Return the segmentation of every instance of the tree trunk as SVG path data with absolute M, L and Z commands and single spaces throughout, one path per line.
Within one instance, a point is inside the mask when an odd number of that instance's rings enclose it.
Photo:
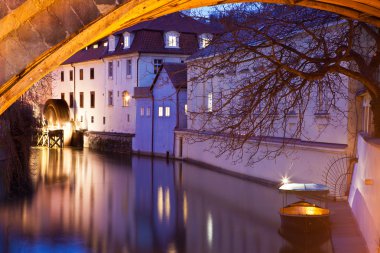
M 377 98 L 372 98 L 371 103 L 371 109 L 373 113 L 373 119 L 374 129 L 373 136 L 377 138 L 380 138 L 380 97 L 375 97 Z

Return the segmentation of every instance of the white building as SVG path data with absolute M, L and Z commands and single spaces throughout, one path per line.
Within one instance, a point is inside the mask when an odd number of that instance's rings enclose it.
M 174 131 L 177 129 L 186 129 L 187 121 L 186 111 L 187 95 L 186 86 L 187 88 L 187 80 L 186 65 L 182 63 L 164 63 L 160 68 L 155 78 L 151 87 L 136 87 L 134 92 L 136 101 L 137 113 L 136 120 L 137 126 L 133 144 L 133 150 L 142 153 L 149 154 L 153 153 L 157 155 L 174 156 L 174 141 L 175 135 Z M 152 115 L 151 111 L 159 112 Z
M 136 123 L 136 109 L 133 94 L 135 87 L 150 87 L 159 68 L 164 62 L 180 63 L 200 48 L 205 47 L 211 35 L 212 28 L 180 13 L 175 13 L 153 20 L 144 22 L 129 28 L 124 29 L 85 48 L 64 62 L 55 72 L 56 79 L 53 85 L 53 98 L 61 98 L 66 100 L 70 107 L 71 119 L 75 121 L 77 128 L 95 132 L 122 133 L 135 133 Z M 158 113 L 158 110 L 151 113 Z
M 352 88 L 357 84 L 342 75 L 343 84 L 339 96 L 334 98 L 336 108 L 325 106 L 329 97 L 323 90 L 315 90 L 303 114 L 296 111 L 282 112 L 272 112 L 273 116 L 283 114 L 278 121 L 273 124 L 274 129 L 271 135 L 260 135 L 261 133 L 255 131 L 254 137 L 248 139 L 238 152 L 242 152 L 238 158 L 230 155 L 229 151 L 223 153 L 223 144 L 227 138 L 244 138 L 245 133 L 243 127 L 237 127 L 235 133 L 229 132 L 223 135 L 223 118 L 227 124 L 234 119 L 230 113 L 240 108 L 234 108 L 232 101 L 226 102 L 230 91 L 245 76 L 255 75 L 257 70 L 247 66 L 253 66 L 252 62 L 248 62 L 235 68 L 215 71 L 210 70 L 210 76 L 200 78 L 204 73 L 200 75 L 198 66 L 205 66 L 211 57 L 213 62 L 217 62 L 223 54 L 215 54 L 214 50 L 207 48 L 193 55 L 188 61 L 188 83 L 187 87 L 188 95 L 188 129 L 176 131 L 176 156 L 185 159 L 198 162 L 253 177 L 276 182 L 286 178 L 294 182 L 313 182 L 324 183 L 324 174 L 333 159 L 352 154 L 353 150 L 356 131 L 356 117 L 354 104 L 345 98 L 356 98 Z M 262 144 L 257 154 L 257 158 L 264 153 L 269 155 L 261 161 L 253 164 L 249 163 L 250 157 L 259 138 Z M 303 118 L 302 126 L 299 134 L 294 136 L 301 114 Z M 261 107 L 261 111 L 270 110 L 264 103 Z M 228 103 L 231 108 L 225 107 L 219 110 L 219 106 Z M 259 111 L 254 113 L 258 119 L 261 115 Z M 240 98 L 237 94 L 235 98 L 244 99 L 244 95 Z M 282 153 L 277 153 L 278 149 L 282 149 Z M 271 152 L 276 155 L 271 158 Z M 214 124 L 215 120 L 219 121 Z

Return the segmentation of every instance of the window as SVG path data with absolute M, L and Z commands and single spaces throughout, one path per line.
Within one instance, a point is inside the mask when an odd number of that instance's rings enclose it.
M 113 91 L 108 91 L 108 104 L 109 106 L 113 106 Z
M 159 117 L 163 117 L 163 108 L 161 105 L 158 109 L 158 115 Z
M 124 41 L 124 47 L 122 48 L 126 49 L 131 47 L 132 42 L 133 38 L 133 34 L 126 32 L 123 33 Z
M 90 106 L 91 108 L 95 108 L 95 91 L 91 91 L 90 94 Z
M 64 80 L 64 71 L 61 71 L 61 82 L 65 81 Z
M 329 106 L 329 100 L 327 92 L 327 89 L 324 87 L 322 82 L 321 81 L 318 85 L 317 96 L 317 109 L 316 114 L 328 114 Z
M 140 116 L 144 116 L 144 111 L 145 113 L 144 107 L 141 107 L 140 110 Z
M 127 78 L 130 78 L 132 74 L 132 61 L 131 59 L 127 59 L 126 62 L 126 72 Z
M 79 93 L 80 97 L 80 108 L 83 108 L 84 104 L 84 93 L 82 92 Z
M 157 74 L 159 70 L 159 69 L 161 66 L 163 62 L 163 60 L 161 59 L 154 59 L 154 74 Z
M 69 75 L 70 81 L 73 81 L 73 77 L 74 75 L 73 70 L 70 70 Z
M 111 79 L 113 78 L 113 62 L 111 61 L 112 62 L 108 62 L 108 78 Z
M 212 37 L 212 35 L 210 34 L 201 34 L 199 37 L 199 48 L 201 49 L 206 47 L 210 44 Z
M 108 50 L 111 52 L 115 50 L 116 44 L 116 40 L 115 36 L 111 35 L 108 37 L 108 48 L 109 46 Z
M 146 109 L 146 115 L 148 118 L 151 114 L 151 109 L 152 108 L 148 107 Z
M 184 106 L 185 113 L 187 116 L 188 110 L 188 105 L 186 103 Z
M 105 125 L 106 121 L 106 117 L 103 117 L 103 125 Z
M 165 107 L 165 115 L 166 117 L 170 117 L 170 107 Z
M 125 107 L 129 106 L 129 102 L 131 98 L 131 97 L 128 91 L 124 91 L 123 94 L 123 106 Z
M 128 114 L 127 117 L 127 122 L 130 122 L 130 114 Z
M 93 47 L 95 49 L 99 48 L 98 47 L 98 44 L 94 44 Z
M 213 108 L 213 95 L 210 91 L 210 93 L 208 93 L 207 102 L 207 110 L 208 112 L 212 112 Z
M 91 116 L 91 123 L 94 123 L 94 116 Z
M 171 47 L 177 47 L 177 37 L 173 35 L 169 35 L 168 40 L 168 46 Z
M 61 99 L 64 100 L 65 100 L 65 93 L 61 93 Z
M 174 31 L 169 31 L 171 32 L 167 32 L 165 35 L 166 48 L 179 48 L 179 38 L 180 34 L 178 32 Z
M 95 75 L 94 71 L 94 68 L 90 68 L 90 79 L 94 79 L 94 73 Z
M 80 122 L 83 122 L 83 115 L 81 115 L 80 120 Z
M 82 80 L 83 80 L 83 69 L 80 69 L 79 72 L 79 79 Z
M 74 97 L 73 92 L 70 92 L 70 97 L 69 104 L 70 108 L 73 108 L 74 106 Z

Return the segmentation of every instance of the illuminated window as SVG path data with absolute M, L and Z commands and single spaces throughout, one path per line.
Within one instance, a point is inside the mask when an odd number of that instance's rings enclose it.
M 169 48 L 179 48 L 179 33 L 175 31 L 170 31 L 165 34 L 166 40 L 166 47 Z
M 94 44 L 93 47 L 95 49 L 99 48 L 98 47 L 98 44 Z
M 188 112 L 188 105 L 186 103 L 184 107 L 185 112 L 186 116 Z
M 129 106 L 129 102 L 131 98 L 131 97 L 128 91 L 124 91 L 123 94 L 123 106 L 125 107 Z
M 170 107 L 165 107 L 165 115 L 166 117 L 170 117 Z
M 109 46 L 108 45 L 108 42 L 104 42 L 103 45 L 105 47 Z
M 212 112 L 213 108 L 213 95 L 212 93 L 208 93 L 207 102 L 207 110 L 208 112 Z
M 177 47 L 177 37 L 172 35 L 171 34 L 168 38 L 168 46 L 171 47 Z
M 158 115 L 159 117 L 163 117 L 163 108 L 161 105 L 158 109 Z
M 122 48 L 126 49 L 131 47 L 132 42 L 133 38 L 133 34 L 126 32 L 123 33 L 124 40 L 123 45 L 124 43 L 124 47 Z
M 199 37 L 199 48 L 201 49 L 207 47 L 210 43 L 212 39 L 212 35 L 210 34 L 201 34 Z
M 145 113 L 144 107 L 141 107 L 140 110 L 140 116 L 144 116 L 144 111 Z

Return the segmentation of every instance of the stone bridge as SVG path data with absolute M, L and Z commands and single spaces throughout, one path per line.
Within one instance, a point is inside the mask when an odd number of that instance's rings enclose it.
M 227 3 L 248 2 L 254 2 L 254 0 L 124 0 L 0 0 L 0 115 L 5 110 L 37 81 L 57 67 L 64 61 L 80 49 L 121 28 L 177 11 L 198 7 Z M 330 11 L 373 24 L 380 27 L 380 1 L 376 0 L 256 0 L 260 2 L 290 4 Z

